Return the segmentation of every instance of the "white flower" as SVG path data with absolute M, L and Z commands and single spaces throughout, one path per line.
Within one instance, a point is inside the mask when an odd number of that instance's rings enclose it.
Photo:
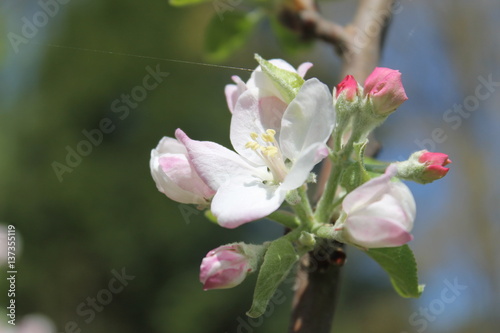
M 276 101 L 276 98 L 260 99 L 257 89 L 249 89 L 240 96 L 234 108 L 230 131 L 231 141 L 236 153 L 215 143 L 191 140 L 180 128 L 176 132 L 176 137 L 186 146 L 192 163 L 200 177 L 213 189 L 217 191 L 212 201 L 211 209 L 222 227 L 234 228 L 240 225 L 266 216 L 278 209 L 284 200 L 287 192 L 297 188 L 305 183 L 313 167 L 328 155 L 327 141 L 333 129 L 335 118 L 332 102 L 332 97 L 327 87 L 316 79 L 310 79 L 304 83 L 294 100 L 284 110 L 282 102 Z M 276 105 L 280 106 L 285 112 L 276 112 Z
M 175 139 L 168 137 L 163 137 L 156 148 L 151 151 L 150 167 L 152 176 L 156 184 L 159 191 L 163 193 L 172 200 L 182 203 L 191 204 L 206 205 L 215 192 L 210 189 L 197 174 L 192 165 L 187 154 L 187 151 L 183 144 Z
M 258 66 L 252 73 L 250 79 L 245 83 L 239 76 L 232 76 L 232 80 L 237 84 L 228 84 L 225 88 L 225 93 L 228 106 L 232 113 L 239 97 L 248 89 L 257 89 L 258 91 L 259 98 L 262 98 L 272 96 L 276 97 L 282 101 L 284 101 L 284 99 L 272 80 L 262 71 L 261 66 Z M 279 68 L 299 74 L 302 78 L 313 65 L 309 62 L 302 63 L 296 71 L 288 62 L 281 59 L 271 59 L 269 62 Z
M 394 182 L 390 179 L 397 174 L 397 167 L 392 163 L 383 175 L 372 179 L 358 187 L 347 195 L 342 204 L 344 215 L 339 227 L 342 228 L 342 237 L 348 242 L 367 248 L 393 247 L 402 245 L 412 240 L 413 236 L 409 233 L 413 227 L 416 211 L 416 205 L 412 194 L 406 185 L 401 182 Z

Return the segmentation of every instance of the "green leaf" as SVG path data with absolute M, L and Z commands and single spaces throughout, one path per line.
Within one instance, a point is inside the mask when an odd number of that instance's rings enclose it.
M 288 274 L 296 262 L 298 261 L 299 257 L 292 243 L 285 236 L 273 241 L 270 245 L 264 257 L 263 263 L 260 269 L 254 293 L 253 302 L 251 308 L 247 313 L 248 317 L 256 318 L 262 315 L 266 310 L 267 305 L 278 287 Z
M 365 252 L 381 266 L 389 275 L 394 289 L 403 297 L 408 298 L 410 297 L 417 298 L 423 293 L 424 285 L 418 285 L 417 266 L 413 253 L 407 244 L 400 247 L 368 249 Z
M 214 1 L 212 0 L 169 0 L 169 3 L 173 6 L 181 6 L 192 5 L 201 3 L 205 2 Z
M 290 103 L 294 99 L 304 82 L 306 81 L 296 73 L 285 70 L 280 68 L 265 60 L 256 53 L 255 58 L 259 63 L 263 71 L 272 81 L 283 96 L 285 98 L 285 102 Z
M 205 44 L 206 55 L 209 61 L 221 61 L 225 59 L 238 49 L 244 45 L 256 25 L 262 16 L 260 12 L 256 11 L 249 13 L 234 11 L 224 12 L 223 19 L 215 15 L 208 24 L 206 35 Z

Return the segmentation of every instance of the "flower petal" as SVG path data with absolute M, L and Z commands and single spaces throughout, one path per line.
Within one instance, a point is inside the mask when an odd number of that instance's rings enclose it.
M 245 223 L 253 221 L 264 217 L 277 210 L 281 205 L 285 198 L 286 192 L 276 186 L 271 186 L 263 184 L 261 179 L 254 177 L 239 177 L 237 178 L 232 178 L 230 182 L 220 187 L 212 201 L 211 209 L 219 224 L 226 228 L 235 228 Z
M 262 71 L 261 66 L 258 66 L 254 71 L 249 79 L 246 84 L 249 89 L 257 88 L 259 97 L 273 96 L 278 97 L 282 100 L 284 99 L 279 90 L 275 85 L 271 79 Z M 279 68 L 292 72 L 297 73 L 297 71 L 290 64 L 285 61 L 281 59 L 272 59 L 268 61 Z
M 413 236 L 395 220 L 388 219 L 370 216 L 355 216 L 347 217 L 345 229 L 347 236 L 352 243 L 368 248 L 391 247 L 400 246 L 412 240 Z
M 377 200 L 385 193 L 389 192 L 390 186 L 390 180 L 397 172 L 397 168 L 395 165 L 391 164 L 386 170 L 385 174 L 372 179 L 358 187 L 347 195 L 344 199 L 342 205 L 344 211 L 348 214 L 355 212 L 359 207 L 363 207 Z
M 204 198 L 210 198 L 215 194 L 214 191 L 209 188 L 198 175 L 190 163 L 186 155 L 174 154 L 165 154 L 159 158 L 159 163 L 161 168 L 165 175 L 182 189 Z
M 237 100 L 242 93 L 247 89 L 246 84 L 237 76 L 232 76 L 232 80 L 237 84 L 229 84 L 225 86 L 225 94 L 229 110 L 232 114 L 235 104 L 236 105 Z
M 181 143 L 177 140 L 173 138 L 169 137 L 163 137 L 160 141 L 158 145 L 155 149 L 157 156 L 167 153 L 178 154 L 185 154 L 188 152 L 187 151 L 183 144 Z
M 327 86 L 314 78 L 306 81 L 299 91 L 296 97 L 290 104 L 284 113 L 281 125 L 281 132 L 279 140 L 282 151 L 286 157 L 293 161 L 299 157 L 304 150 L 316 143 L 326 143 L 332 132 L 335 120 L 335 114 L 332 103 L 332 97 Z
M 245 146 L 247 142 L 251 141 L 250 133 L 264 134 L 267 129 L 274 129 L 278 135 L 280 131 L 281 120 L 286 109 L 287 105 L 278 98 L 272 96 L 259 98 L 258 93 L 255 89 L 249 89 L 240 96 L 233 112 L 230 129 L 230 136 L 231 142 L 235 150 L 242 156 L 255 163 L 262 164 L 261 158 L 252 150 Z
M 191 140 L 182 130 L 177 129 L 175 134 L 178 139 L 186 146 L 191 162 L 199 175 L 211 189 L 216 191 L 224 184 L 229 182 L 231 178 L 243 176 L 256 176 L 266 180 L 268 173 L 261 168 L 254 167 L 236 153 L 218 144 L 212 142 Z
M 281 185 L 280 188 L 284 190 L 292 190 L 297 188 L 304 184 L 308 177 L 314 166 L 327 156 L 328 156 L 328 149 L 325 143 L 317 143 L 310 146 L 302 152 L 300 156 L 296 160 L 293 164 L 291 168 L 286 176 L 284 181 Z
M 169 177 L 162 169 L 160 162 L 158 158 L 153 158 L 154 151 L 152 151 L 152 157 L 150 161 L 151 173 L 157 187 L 157 189 L 171 199 L 178 202 L 188 204 L 205 204 L 207 203 L 204 196 L 199 193 L 200 192 L 195 193 L 182 188 L 172 180 Z M 209 198 L 211 195 L 205 197 Z M 182 156 L 181 154 L 176 156 Z
M 297 73 L 303 78 L 306 74 L 309 69 L 313 66 L 313 64 L 309 62 L 305 62 L 298 66 Z
M 394 197 L 399 198 L 399 203 L 403 209 L 406 214 L 406 221 L 409 221 L 407 225 L 409 231 L 411 230 L 416 216 L 416 205 L 415 200 L 410 190 L 404 183 L 400 182 L 391 182 L 391 193 Z
M 163 193 L 173 200 L 179 202 L 189 204 L 207 204 L 207 200 L 215 194 L 200 178 L 190 163 L 187 156 L 187 151 L 183 144 L 177 140 L 169 137 L 164 137 L 159 143 L 157 147 L 151 151 L 150 167 L 152 176 L 159 191 Z

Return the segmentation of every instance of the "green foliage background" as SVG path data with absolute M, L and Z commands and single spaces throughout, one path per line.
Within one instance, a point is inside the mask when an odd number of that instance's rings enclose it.
M 7 32 L 20 33 L 23 15 L 29 17 L 39 9 L 37 2 L 6 1 L 1 6 L 0 49 L 0 223 L 15 225 L 23 245 L 17 260 L 18 274 L 16 299 L 18 320 L 30 313 L 41 313 L 49 317 L 61 333 L 68 322 L 75 321 L 84 332 L 158 333 L 169 332 L 283 332 L 287 326 L 291 297 L 291 285 L 282 286 L 284 304 L 275 305 L 260 319 L 248 320 L 244 314 L 250 308 L 255 276 L 234 289 L 204 292 L 198 280 L 199 262 L 208 251 L 222 244 L 238 241 L 258 243 L 276 238 L 284 232 L 280 227 L 267 221 L 252 223 L 233 230 L 226 230 L 209 222 L 200 214 L 184 219 L 179 206 L 157 191 L 149 172 L 149 153 L 164 135 L 171 136 L 179 126 L 195 139 L 215 141 L 227 146 L 230 116 L 222 90 L 233 74 L 248 78 L 249 72 L 151 59 L 146 56 L 203 62 L 204 31 L 215 13 L 211 3 L 185 8 L 171 7 L 166 0 L 141 1 L 121 0 L 69 2 L 27 44 L 21 44 L 16 55 L 6 37 Z M 335 325 L 339 332 L 389 332 L 416 329 L 407 323 L 415 304 L 398 297 L 382 270 L 363 261 L 364 266 L 355 265 L 361 258 L 356 251 L 350 251 L 342 297 Z M 317 48 L 288 58 L 270 32 L 270 23 L 262 22 L 246 46 L 223 64 L 253 69 L 256 65 L 252 55 L 257 52 L 267 59 L 276 57 L 285 58 L 295 66 L 304 61 L 313 61 L 315 66 L 310 73 L 331 86 L 338 80 L 338 62 L 328 48 Z M 440 288 L 441 280 L 432 281 L 432 271 L 447 259 L 435 238 L 440 233 L 447 242 L 455 242 L 458 249 L 469 240 L 471 230 L 465 223 L 456 227 L 461 217 L 474 216 L 478 235 L 491 236 L 488 216 L 475 214 L 482 210 L 471 204 L 453 215 L 440 216 L 439 207 L 426 207 L 442 224 L 455 226 L 454 237 L 448 237 L 444 227 L 435 231 L 416 228 L 416 236 L 435 241 L 422 241 L 416 252 L 417 262 L 423 263 L 424 281 Z M 484 179 L 463 185 L 460 181 L 486 159 L 484 151 L 474 149 L 471 138 L 472 124 L 467 123 L 440 150 L 454 153 L 453 162 L 459 166 L 454 193 L 483 193 L 487 187 Z M 103 141 L 59 182 L 52 167 L 54 161 L 65 163 L 67 145 L 74 149 L 84 137 L 81 131 L 97 129 L 100 119 L 111 118 L 117 129 L 103 137 Z M 459 52 L 464 36 L 462 22 L 477 22 L 465 4 L 447 18 L 450 23 L 444 31 L 449 38 L 455 66 L 469 70 L 456 75 L 474 77 L 484 72 L 473 66 L 477 58 Z M 87 324 L 76 312 L 78 306 L 107 286 L 113 271 L 123 269 L 136 278 Z M 121 121 L 111 108 L 111 103 L 142 83 L 147 67 L 157 67 L 171 74 Z M 409 121 L 428 130 L 436 126 L 430 115 L 409 115 L 388 125 L 380 137 L 388 143 L 409 127 L 397 126 Z M 494 281 L 493 244 L 489 251 L 479 249 L 488 241 L 482 241 L 473 253 L 479 264 L 488 259 L 477 271 Z M 488 311 L 479 311 L 456 332 L 479 331 L 495 321 Z M 2 276 L 0 283 L 0 305 L 6 304 L 6 281 Z M 337 15 L 341 24 L 352 10 L 343 5 Z M 401 154 L 409 154 L 414 145 L 407 143 Z M 396 57 L 404 46 L 392 45 Z M 463 86 L 464 96 L 475 87 Z M 474 300 L 463 296 L 462 300 L 474 305 Z M 437 185 L 424 191 L 443 190 Z M 417 95 L 413 100 L 418 103 L 424 100 Z M 417 68 L 426 67 L 424 58 Z M 242 329 L 242 320 L 250 326 Z

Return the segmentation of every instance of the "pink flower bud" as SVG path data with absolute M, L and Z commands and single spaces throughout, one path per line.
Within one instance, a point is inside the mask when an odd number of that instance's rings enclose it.
M 386 116 L 393 112 L 397 108 L 405 101 L 408 99 L 404 90 L 401 80 L 401 74 L 399 71 L 387 68 L 377 67 L 368 77 L 365 81 L 364 86 L 364 93 L 372 103 L 374 113 L 381 116 Z
M 157 186 L 158 190 L 174 201 L 187 204 L 191 204 L 206 205 L 216 192 L 209 188 L 196 172 L 190 160 L 185 147 L 182 143 L 175 139 L 168 137 L 164 137 L 159 143 L 157 147 L 151 151 L 150 167 L 152 176 Z
M 345 99 L 346 100 L 350 102 L 354 101 L 357 95 L 358 89 L 358 84 L 357 82 L 352 75 L 348 75 L 336 86 L 335 93 L 335 98 L 337 98 L 338 99 L 342 92 Z
M 204 290 L 217 289 L 222 289 L 231 288 L 241 283 L 246 278 L 247 274 L 253 270 L 248 258 L 245 256 L 244 251 L 240 243 L 221 246 L 209 252 L 202 261 L 200 268 L 200 282 L 203 284 Z
M 418 159 L 419 162 L 425 164 L 425 168 L 422 174 L 422 179 L 427 182 L 431 182 L 435 180 L 439 179 L 443 177 L 449 172 L 449 168 L 444 167 L 448 164 L 452 162 L 445 153 L 436 153 L 425 151 L 423 152 Z
M 407 186 L 400 182 L 394 182 L 390 179 L 397 173 L 396 165 L 390 165 L 384 174 L 365 183 L 348 194 L 343 201 L 342 206 L 344 213 L 344 218 L 340 225 L 342 229 L 342 236 L 347 242 L 367 248 L 395 247 L 403 245 L 413 239 L 411 233 L 416 212 L 416 205 L 413 197 Z

